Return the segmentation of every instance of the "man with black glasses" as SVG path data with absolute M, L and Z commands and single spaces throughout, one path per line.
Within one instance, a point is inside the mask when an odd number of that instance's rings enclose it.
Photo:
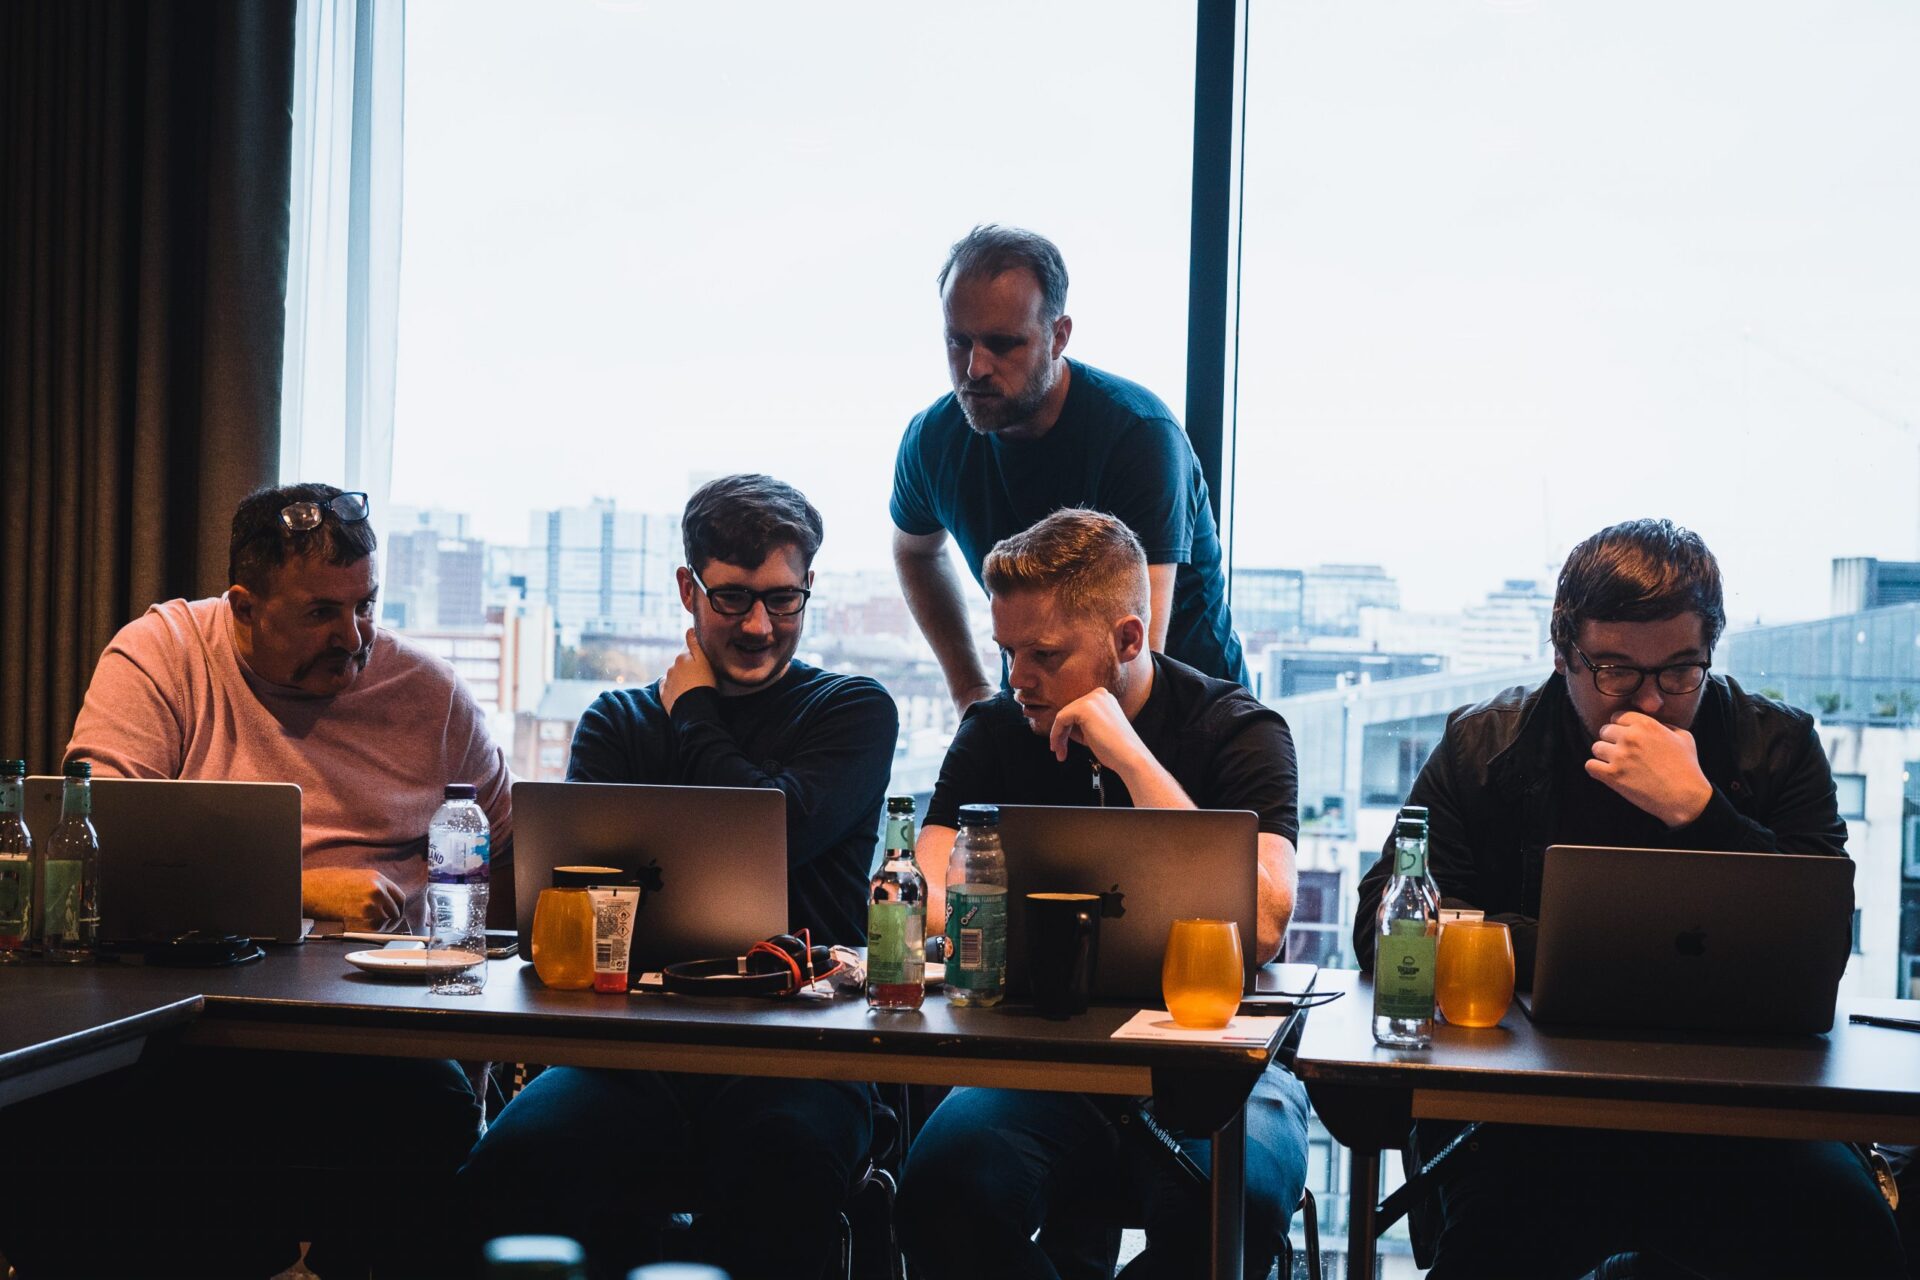
M 1637 520 L 1602 530 L 1574 548 L 1561 572 L 1551 623 L 1555 673 L 1536 689 L 1518 688 L 1454 713 L 1407 799 L 1430 810 L 1430 869 L 1446 904 L 1477 908 L 1512 927 L 1520 987 L 1531 985 L 1544 850 L 1558 844 L 1845 856 L 1846 826 L 1838 814 L 1828 763 L 1809 714 L 1746 692 L 1731 678 L 1710 675 L 1711 651 L 1725 624 L 1720 569 L 1700 537 L 1665 520 Z M 1865 1163 L 1846 1145 L 1488 1125 L 1443 1169 L 1438 1188 L 1441 1225 L 1432 1279 L 1513 1275 L 1578 1277 L 1619 1251 L 1641 1254 L 1641 1275 L 1878 1277 L 1904 1275 L 1894 1223 Z M 1374 916 L 1393 863 L 1391 845 L 1362 882 L 1354 936 L 1361 967 L 1371 968 L 1375 946 Z M 1426 1156 L 1440 1149 L 1459 1126 L 1422 1122 L 1414 1145 Z
M 735 475 L 713 481 L 691 495 L 681 520 L 687 563 L 676 571 L 680 598 L 692 619 L 684 650 L 657 683 L 606 692 L 588 709 L 577 728 L 567 777 L 573 781 L 780 789 L 787 797 L 790 929 L 808 929 L 815 945 L 864 943 L 866 893 L 897 732 L 895 704 L 877 681 L 820 670 L 795 659 L 823 532 L 821 516 L 797 489 L 764 475 Z M 871 1141 L 870 1088 L 856 1083 L 564 1068 L 542 1072 L 504 1110 L 461 1173 L 467 1201 L 485 1212 L 474 1234 L 563 1233 L 582 1240 L 606 1274 L 617 1275 L 659 1253 L 668 1214 L 698 1206 L 701 1250 L 739 1278 L 818 1276 L 837 1244 L 837 1217 Z
M 423 924 L 426 829 L 448 783 L 474 783 L 492 826 L 496 918 L 513 919 L 509 768 L 470 692 L 448 664 L 375 625 L 379 578 L 366 496 L 318 483 L 260 489 L 241 500 L 232 521 L 227 592 L 208 599 L 159 602 L 117 633 L 98 663 L 66 753 L 92 762 L 96 777 L 292 782 L 302 787 L 302 905 L 309 916 L 384 929 Z M 0 1199 L 0 1247 L 24 1275 L 267 1275 L 292 1265 L 305 1238 L 314 1271 L 432 1275 L 450 1263 L 435 1233 L 450 1216 L 444 1197 L 478 1130 L 480 1112 L 467 1076 L 455 1061 L 182 1049 L 7 1110 L 9 1133 L 35 1153 L 36 1173 Z M 318 1184 L 366 1170 L 377 1145 L 379 1173 L 409 1188 L 402 1199 L 376 1198 L 331 1218 L 310 1203 Z M 103 1231 L 95 1203 L 70 1191 L 81 1184 L 138 1188 L 117 1199 L 113 1229 Z

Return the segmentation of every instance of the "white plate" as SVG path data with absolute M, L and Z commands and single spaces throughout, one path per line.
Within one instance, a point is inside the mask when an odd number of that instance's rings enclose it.
M 380 974 L 400 976 L 435 976 L 459 972 L 481 962 L 484 958 L 471 952 L 447 949 L 435 950 L 408 948 L 404 949 L 373 949 L 347 953 L 344 958 L 349 963 L 363 970 Z

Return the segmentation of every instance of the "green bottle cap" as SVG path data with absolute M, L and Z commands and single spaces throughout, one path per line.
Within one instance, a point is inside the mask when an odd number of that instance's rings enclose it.
M 68 778 L 89 779 L 91 775 L 91 763 L 84 759 L 77 759 L 68 762 L 65 766 L 64 775 Z
M 0 777 L 24 777 L 27 773 L 27 767 L 24 759 L 12 759 L 0 763 Z

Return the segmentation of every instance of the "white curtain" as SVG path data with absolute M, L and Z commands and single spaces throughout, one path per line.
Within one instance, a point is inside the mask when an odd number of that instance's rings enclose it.
M 319 481 L 369 493 L 376 526 L 384 529 L 392 473 L 397 317 L 401 247 L 404 42 L 404 0 L 299 0 L 296 32 L 291 207 L 280 474 L 283 482 Z

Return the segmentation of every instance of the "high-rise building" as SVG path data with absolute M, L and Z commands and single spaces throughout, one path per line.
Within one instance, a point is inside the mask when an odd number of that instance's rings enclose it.
M 1536 579 L 1507 579 L 1500 590 L 1489 592 L 1484 602 L 1464 609 L 1459 646 L 1451 656 L 1451 669 L 1464 673 L 1523 665 L 1547 656 L 1554 592 Z
M 673 572 L 682 556 L 677 515 L 618 511 L 612 499 L 595 499 L 587 506 L 531 512 L 528 547 L 509 551 L 507 572 L 525 578 L 529 598 L 546 602 L 553 610 L 566 643 L 576 643 L 581 635 L 643 636 L 678 633 L 682 613 Z
M 404 632 L 478 627 L 485 622 L 484 591 L 486 547 L 482 540 L 467 536 L 467 516 L 463 513 L 396 507 L 384 537 L 381 618 L 384 623 Z
M 1244 642 L 1253 647 L 1302 633 L 1305 608 L 1303 571 L 1289 568 L 1236 568 L 1231 574 L 1231 607 L 1234 623 Z
M 1884 561 L 1869 557 L 1833 558 L 1832 571 L 1831 614 L 1844 615 L 1900 604 L 1920 602 L 1920 561 Z
M 1368 606 L 1396 609 L 1400 607 L 1399 583 L 1379 565 L 1321 564 L 1303 574 L 1304 629 L 1308 635 L 1359 636 L 1361 609 Z

